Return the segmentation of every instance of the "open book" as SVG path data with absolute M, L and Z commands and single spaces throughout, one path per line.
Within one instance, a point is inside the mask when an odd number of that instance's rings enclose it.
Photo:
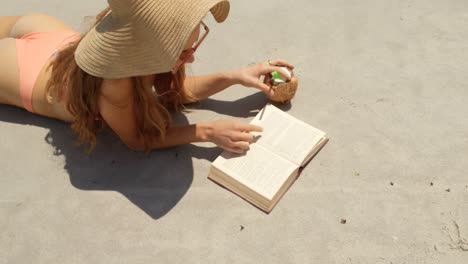
M 250 123 L 263 127 L 263 132 L 258 136 L 256 141 L 250 145 L 250 150 L 243 154 L 239 154 L 224 151 L 212 164 L 208 178 L 233 192 L 267 213 L 271 211 L 282 196 L 298 177 L 300 168 L 305 166 L 320 149 L 329 141 L 324 132 L 309 125 L 299 120 L 268 103 L 256 116 Z

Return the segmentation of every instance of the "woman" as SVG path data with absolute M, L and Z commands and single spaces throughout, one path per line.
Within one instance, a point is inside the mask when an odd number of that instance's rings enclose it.
M 209 11 L 220 24 L 227 18 L 229 11 L 229 2 L 220 0 L 159 0 L 108 0 L 109 7 L 98 15 L 96 25 L 82 37 L 58 19 L 46 15 L 35 14 L 13 17 L 0 17 L 0 103 L 19 106 L 37 114 L 70 122 L 81 143 L 89 144 L 91 150 L 95 146 L 97 133 L 107 124 L 130 149 L 147 151 L 186 143 L 208 141 L 232 152 L 241 153 L 248 149 L 254 137 L 248 132 L 261 131 L 260 127 L 234 120 L 207 121 L 185 126 L 172 126 L 168 109 L 177 109 L 183 104 L 206 98 L 235 84 L 258 88 L 267 94 L 273 91 L 259 80 L 261 76 L 273 71 L 281 71 L 276 65 L 294 66 L 283 60 L 274 60 L 208 76 L 186 77 L 184 64 L 194 62 L 193 54 L 210 30 L 201 20 Z

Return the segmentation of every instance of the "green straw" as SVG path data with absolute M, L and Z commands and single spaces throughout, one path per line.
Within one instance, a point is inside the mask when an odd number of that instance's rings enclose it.
M 280 79 L 281 78 L 280 74 L 276 71 L 272 72 L 272 77 L 275 79 Z

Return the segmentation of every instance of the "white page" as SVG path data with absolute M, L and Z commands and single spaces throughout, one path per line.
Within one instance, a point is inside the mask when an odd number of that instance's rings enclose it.
M 266 198 L 271 200 L 286 180 L 298 167 L 298 166 L 272 153 L 261 146 L 253 144 L 247 154 L 248 155 L 241 155 L 226 151 L 221 154 L 212 164 L 217 167 L 233 178 Z
M 295 118 L 272 105 L 268 104 L 265 108 L 260 111 L 251 123 L 263 127 L 263 132 L 261 132 L 261 136 L 256 143 L 261 145 L 299 165 L 300 165 L 309 153 L 325 135 L 324 132 L 309 125 Z

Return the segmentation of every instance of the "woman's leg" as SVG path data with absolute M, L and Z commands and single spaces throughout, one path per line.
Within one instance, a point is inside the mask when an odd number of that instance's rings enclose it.
M 8 37 L 19 38 L 24 35 L 33 32 L 41 31 L 68 30 L 72 28 L 59 19 L 45 14 L 33 13 L 20 16 L 0 16 L 0 39 Z
M 19 107 L 23 107 L 19 91 L 19 80 L 16 50 L 16 39 L 12 38 L 2 38 L 0 41 L 0 104 L 7 104 L 14 105 Z
M 12 29 L 16 22 L 21 16 L 0 16 L 0 39 L 7 38 L 5 37 L 10 37 L 10 32 L 11 34 Z
M 26 34 L 33 32 L 63 30 L 70 30 L 71 28 L 63 22 L 56 18 L 43 14 L 30 14 L 16 17 L 0 17 L 0 104 L 9 104 L 24 108 L 20 95 L 19 86 L 19 76 L 16 46 L 16 38 L 20 38 Z
M 73 29 L 62 21 L 57 18 L 44 14 L 28 14 L 20 17 L 13 26 L 10 32 L 10 37 L 19 38 L 24 35 L 33 32 L 40 32 L 60 30 L 69 30 Z

